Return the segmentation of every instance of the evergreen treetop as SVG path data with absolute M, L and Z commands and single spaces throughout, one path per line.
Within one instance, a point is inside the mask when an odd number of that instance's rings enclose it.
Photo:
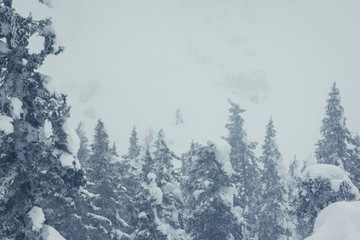
M 331 88 L 327 102 L 325 113 L 325 117 L 322 121 L 322 125 L 320 130 L 322 137 L 316 144 L 317 147 L 315 153 L 319 163 L 330 164 L 338 166 L 344 168 L 345 161 L 348 159 L 348 151 L 346 143 L 351 141 L 350 138 L 350 132 L 346 127 L 344 113 L 344 109 L 340 102 L 340 94 L 335 82 L 334 82 Z

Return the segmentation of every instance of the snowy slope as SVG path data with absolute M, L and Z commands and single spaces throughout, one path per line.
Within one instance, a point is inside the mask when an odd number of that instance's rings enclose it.
M 359 102 L 358 83 L 354 80 L 360 78 L 360 72 L 357 64 L 360 60 L 360 49 L 359 18 L 360 3 L 349 0 L 350 5 L 337 2 L 284 0 L 273 2 L 265 1 L 233 0 L 219 1 L 161 0 L 147 1 L 81 0 L 53 1 L 51 10 L 38 4 L 36 0 L 18 0 L 13 3 L 25 16 L 31 10 L 35 18 L 41 18 L 49 15 L 53 16 L 55 30 L 59 36 L 59 44 L 65 45 L 66 51 L 59 56 L 48 58 L 41 71 L 54 79 L 51 85 L 68 94 L 72 110 L 71 124 L 74 129 L 79 121 L 85 121 L 90 138 L 97 118 L 103 119 L 112 139 L 116 141 L 121 155 L 126 151 L 132 126 L 137 124 L 140 138 L 144 137 L 150 125 L 156 131 L 164 127 L 170 147 L 178 153 L 187 150 L 191 140 L 205 142 L 226 135 L 225 128 L 229 98 L 248 110 L 244 115 L 249 140 L 263 141 L 266 123 L 272 113 L 278 135 L 279 147 L 286 161 L 293 158 L 294 153 L 301 159 L 313 153 L 313 145 L 319 137 L 319 128 L 324 109 L 326 94 L 332 82 L 337 81 L 342 92 L 344 107 L 350 128 L 356 131 L 360 130 L 355 123 L 360 121 L 360 116 L 353 102 Z M 175 127 L 175 109 L 181 108 L 185 124 Z M 29 43 L 33 50 L 37 51 L 40 38 Z
M 305 239 L 307 240 L 337 240 L 341 239 L 348 240 L 358 240 L 360 235 L 360 202 L 337 202 L 330 205 L 321 211 L 318 216 L 315 223 L 313 235 Z

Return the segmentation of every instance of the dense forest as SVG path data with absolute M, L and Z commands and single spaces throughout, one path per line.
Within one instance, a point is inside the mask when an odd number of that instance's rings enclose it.
M 180 155 L 175 154 L 168 146 L 164 131 L 150 132 L 145 142 L 139 141 L 136 125 L 130 129 L 128 151 L 124 156 L 119 155 L 115 143 L 111 142 L 103 120 L 98 120 L 93 135 L 93 141 L 89 142 L 82 122 L 75 131 L 69 126 L 70 108 L 64 95 L 47 88 L 47 77 L 37 71 L 48 55 L 57 55 L 63 51 L 63 47 L 55 47 L 56 36 L 52 29 L 50 19 L 36 21 L 30 16 L 25 18 L 17 14 L 12 7 L 12 0 L 2 0 L 0 4 L 0 217 L 0 239 L 71 239 L 172 240 L 215 240 L 256 239 L 262 240 L 285 239 L 322 239 L 310 236 L 316 233 L 317 218 L 325 208 L 334 206 L 360 208 L 343 202 L 354 202 L 360 199 L 360 137 L 347 128 L 339 90 L 334 82 L 330 88 L 323 120 L 320 129 L 321 137 L 315 147 L 316 165 L 294 158 L 289 165 L 284 162 L 276 142 L 276 124 L 269 115 L 268 125 L 264 126 L 265 138 L 261 144 L 262 154 L 258 156 L 254 150 L 258 143 L 249 140 L 244 125 L 243 110 L 238 103 L 229 100 L 228 120 L 223 124 L 229 134 L 220 137 L 217 142 L 208 142 L 205 146 L 195 142 L 189 143 L 188 151 Z M 28 48 L 29 38 L 35 34 L 44 38 L 44 49 L 39 53 L 30 53 Z

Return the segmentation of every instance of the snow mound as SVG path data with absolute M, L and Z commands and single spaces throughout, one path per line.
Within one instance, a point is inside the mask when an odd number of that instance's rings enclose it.
M 43 225 L 43 229 L 41 235 L 40 234 L 39 239 L 46 240 L 66 240 L 57 230 L 52 227 L 48 225 Z
M 71 168 L 80 169 L 81 167 L 81 166 L 77 158 L 76 158 L 72 155 L 68 153 L 64 152 L 60 155 L 59 161 L 60 159 L 60 162 L 63 167 L 67 167 Z
M 10 52 L 11 51 L 8 47 L 8 44 L 0 40 L 0 53 L 6 54 Z
M 7 135 L 13 133 L 14 129 L 12 122 L 13 122 L 13 119 L 9 117 L 4 115 L 0 115 L 0 131 L 2 131 Z
M 10 105 L 11 115 L 13 119 L 20 119 L 20 116 L 22 112 L 23 114 L 22 105 L 23 105 L 21 101 L 18 98 L 14 97 L 12 99 L 11 97 L 10 103 L 11 101 Z
M 80 141 L 78 136 L 73 128 L 71 128 L 67 122 L 65 122 L 62 127 L 63 131 L 66 133 L 67 137 L 67 148 L 72 154 L 76 155 L 80 147 Z
M 164 193 L 167 194 L 172 194 L 178 201 L 183 202 L 183 198 L 181 189 L 177 186 L 174 184 L 169 182 L 165 182 L 164 186 L 162 188 Z
M 41 208 L 36 206 L 34 206 L 28 213 L 28 215 L 32 223 L 32 230 L 35 231 L 40 231 L 42 228 L 45 221 L 45 216 Z
M 218 162 L 222 164 L 222 169 L 227 175 L 231 176 L 234 172 L 231 164 L 230 159 L 231 146 L 223 139 L 220 139 L 214 142 L 216 146 L 216 158 Z
M 230 186 L 232 187 L 223 188 L 221 192 L 220 197 L 221 197 L 223 201 L 227 202 L 229 205 L 229 206 L 233 207 L 234 205 L 234 195 L 238 194 L 237 193 L 237 191 L 235 187 L 234 186 Z
M 341 239 L 352 240 L 358 240 L 360 235 L 360 202 L 337 202 L 330 205 L 321 211 L 318 216 L 315 223 L 314 227 L 314 231 L 313 235 L 305 239 L 307 240 L 337 240 Z
M 67 240 L 63 237 L 62 237 L 60 233 L 52 227 L 48 225 L 44 224 L 44 223 L 46 219 L 44 214 L 42 208 L 35 206 L 28 212 L 28 217 L 29 217 L 32 223 L 32 230 L 37 232 L 42 231 L 37 239 L 48 240 Z
M 148 187 L 150 194 L 150 195 L 152 199 L 153 201 L 154 199 L 155 204 L 160 205 L 162 204 L 163 197 L 163 193 L 161 189 L 159 187 L 155 186 L 150 186 Z
M 47 119 L 45 120 L 44 129 L 44 134 L 46 139 L 47 137 L 47 139 L 51 137 L 53 134 L 53 130 L 51 122 Z
M 341 184 L 344 182 L 350 185 L 351 193 L 355 195 L 357 200 L 360 196 L 359 191 L 351 181 L 348 176 L 346 172 L 342 169 L 336 166 L 327 164 L 314 164 L 316 165 L 309 166 L 306 170 L 304 174 L 304 179 L 313 179 L 320 178 L 327 179 L 331 182 L 331 187 L 334 191 L 338 192 Z
M 150 194 L 151 200 L 155 202 L 155 204 L 160 205 L 162 204 L 163 198 L 163 194 L 162 190 L 158 187 L 155 181 L 156 179 L 156 175 L 153 173 L 149 173 L 147 176 L 147 177 L 150 181 L 150 183 L 146 186 L 144 187 L 148 189 Z

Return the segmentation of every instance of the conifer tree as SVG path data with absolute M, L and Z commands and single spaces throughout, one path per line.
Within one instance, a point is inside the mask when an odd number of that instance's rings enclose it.
M 352 145 L 353 145 L 351 149 L 349 149 L 349 153 L 350 157 L 349 158 L 347 162 L 346 160 L 345 167 L 346 171 L 350 173 L 350 178 L 356 187 L 360 190 L 360 139 L 359 135 L 355 135 L 352 139 Z
M 91 146 L 92 152 L 91 156 L 89 160 L 89 177 L 93 180 L 91 181 L 96 181 L 102 178 L 106 173 L 106 172 L 110 170 L 111 156 L 110 145 L 109 137 L 105 129 L 103 122 L 99 119 L 95 127 L 95 131 L 94 140 Z
M 319 163 L 331 164 L 334 165 L 339 166 L 345 170 L 350 174 L 350 178 L 357 187 L 360 187 L 359 179 L 360 181 L 360 157 L 358 148 L 359 142 L 351 133 L 346 126 L 346 119 L 344 115 L 344 109 L 340 102 L 340 95 L 339 90 L 336 85 L 336 83 L 333 83 L 328 99 L 325 113 L 326 115 L 322 121 L 321 132 L 322 137 L 316 144 L 317 147 L 315 152 Z
M 236 193 L 236 188 L 233 186 L 231 178 L 228 173 L 224 171 L 224 167 L 223 162 L 216 158 L 216 146 L 210 142 L 207 147 L 194 144 L 194 149 L 191 150 L 196 157 L 192 158 L 195 160 L 189 170 L 189 177 L 184 183 L 184 196 L 189 213 L 186 223 L 186 232 L 195 240 L 220 239 L 243 239 L 242 229 L 243 225 L 240 207 L 234 207 L 233 197 Z
M 136 203 L 137 213 L 137 219 L 136 228 L 133 234 L 135 240 L 164 240 L 168 239 L 166 233 L 162 232 L 160 226 L 161 224 L 157 213 L 157 209 L 162 203 L 163 198 L 163 194 L 161 189 L 157 187 L 156 180 L 156 176 L 154 173 L 154 160 L 151 154 L 148 146 L 145 151 L 145 154 L 142 160 L 143 164 L 142 166 L 141 179 L 140 186 L 141 184 L 141 190 L 137 194 L 135 199 Z
M 287 235 L 285 227 L 286 214 L 285 211 L 286 189 L 279 173 L 283 169 L 281 155 L 277 147 L 275 140 L 276 132 L 275 132 L 272 119 L 271 118 L 266 128 L 266 134 L 263 146 L 262 147 L 263 151 L 261 159 L 264 169 L 261 176 L 262 192 L 259 203 L 261 207 L 258 217 L 258 230 L 257 230 L 259 239 L 267 240 L 276 239 L 280 239 Z
M 154 161 L 154 172 L 157 177 L 156 181 L 158 186 L 163 192 L 163 204 L 157 208 L 158 215 L 162 223 L 169 225 L 169 229 L 172 234 L 176 236 L 176 229 L 183 228 L 181 210 L 183 201 L 179 184 L 176 180 L 174 168 L 172 162 L 173 158 L 177 158 L 173 152 L 169 149 L 165 141 L 164 130 L 159 130 L 157 138 L 155 141 L 155 150 L 153 155 Z
M 127 165 L 130 169 L 132 171 L 139 172 L 137 171 L 141 169 L 139 157 L 141 150 L 141 146 L 140 148 L 139 141 L 137 131 L 135 126 L 133 126 L 131 134 L 129 141 L 129 145 L 128 152 L 127 154 L 123 156 L 124 159 L 127 163 Z
M 0 88 L 0 126 L 2 134 L 0 164 L 0 223 L 0 239 L 30 239 L 36 237 L 41 232 L 35 232 L 27 217 L 29 213 L 35 206 L 44 212 L 48 224 L 57 228 L 68 215 L 79 188 L 84 182 L 83 173 L 75 156 L 77 149 L 71 142 L 72 132 L 68 127 L 66 121 L 69 116 L 69 107 L 66 102 L 66 96 L 49 91 L 46 87 L 47 78 L 36 71 L 41 66 L 48 55 L 61 53 L 62 48 L 56 49 L 54 45 L 56 36 L 52 29 L 50 19 L 34 21 L 31 16 L 25 17 L 18 15 L 12 7 L 12 0 L 0 1 L 0 46 L 0 77 L 2 81 Z M 44 47 L 39 53 L 30 53 L 28 48 L 29 38 L 34 35 L 38 35 L 44 39 Z M 45 129 L 45 124 L 50 124 L 52 128 L 51 136 L 47 136 Z
M 322 138 L 318 141 L 316 145 L 317 147 L 315 152 L 319 163 L 330 164 L 334 165 L 339 166 L 346 169 L 346 163 L 349 158 L 349 155 L 347 147 L 347 143 L 351 142 L 350 132 L 346 127 L 344 113 L 344 109 L 340 102 L 340 97 L 339 90 L 334 82 L 331 88 L 328 99 L 325 113 L 325 117 L 322 121 L 321 132 Z
M 133 127 L 129 141 L 128 155 L 126 157 L 130 159 L 134 159 L 139 156 L 140 152 L 139 140 L 137 134 L 136 128 L 134 125 Z
M 88 188 L 91 193 L 97 195 L 97 197 L 92 198 L 89 203 L 92 207 L 91 212 L 87 213 L 90 219 L 89 222 L 97 222 L 97 227 L 104 239 L 116 239 L 119 235 L 124 236 L 132 230 L 128 223 L 123 218 L 126 211 L 127 204 L 123 204 L 123 197 L 126 197 L 126 188 L 123 187 L 123 182 L 120 174 L 122 165 L 116 160 L 116 148 L 110 146 L 109 136 L 108 135 L 103 122 L 99 119 L 95 127 L 95 132 L 93 144 L 91 145 L 92 153 L 89 159 L 89 165 L 88 174 L 89 181 Z
M 255 234 L 256 216 L 257 211 L 256 200 L 259 193 L 259 170 L 253 150 L 255 149 L 256 143 L 247 141 L 247 135 L 243 127 L 244 121 L 241 115 L 245 110 L 241 109 L 238 105 L 228 100 L 231 106 L 229 110 L 230 114 L 228 123 L 225 125 L 229 132 L 229 135 L 225 138 L 231 147 L 230 160 L 233 168 L 236 173 L 233 177 L 233 181 L 237 184 L 238 194 L 235 199 L 235 205 L 239 206 L 244 209 L 244 217 L 246 220 L 246 226 L 244 231 L 246 235 L 252 236 Z

